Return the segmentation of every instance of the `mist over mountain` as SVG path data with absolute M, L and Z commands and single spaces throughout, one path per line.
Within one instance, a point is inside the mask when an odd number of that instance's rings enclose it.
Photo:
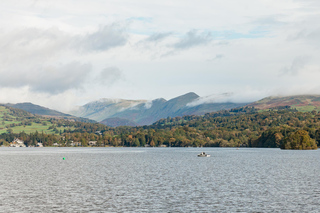
M 226 93 L 213 96 L 201 97 L 191 92 L 169 100 L 161 98 L 150 100 L 135 100 L 113 99 L 102 99 L 88 103 L 72 111 L 68 114 L 30 103 L 2 104 L 2 105 L 24 110 L 31 113 L 47 117 L 51 117 L 69 119 L 86 122 L 98 122 L 112 127 L 123 126 L 138 126 L 151 124 L 163 118 L 190 115 L 200 115 L 221 110 L 226 110 L 244 106 L 253 107 L 263 110 L 282 107 L 295 109 L 303 112 L 315 110 L 320 112 L 320 95 L 301 95 L 281 97 L 267 97 L 252 103 L 236 103 L 228 102 L 228 98 L 230 94 Z
M 70 114 L 95 120 L 107 125 L 112 126 L 131 125 L 129 126 L 144 125 L 149 125 L 162 118 L 190 115 L 202 115 L 209 112 L 212 112 L 224 109 L 229 109 L 243 106 L 248 103 L 211 103 L 205 102 L 201 103 L 201 97 L 194 93 L 191 92 L 169 100 L 161 98 L 150 101 L 142 100 L 126 100 L 120 99 L 116 100 L 110 99 L 104 99 L 92 102 L 80 107 L 76 110 L 70 112 Z

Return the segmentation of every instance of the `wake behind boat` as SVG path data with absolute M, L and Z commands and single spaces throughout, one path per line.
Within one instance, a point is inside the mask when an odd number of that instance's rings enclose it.
M 198 157 L 210 157 L 210 155 L 205 153 L 206 152 L 200 152 L 202 153 L 198 154 Z

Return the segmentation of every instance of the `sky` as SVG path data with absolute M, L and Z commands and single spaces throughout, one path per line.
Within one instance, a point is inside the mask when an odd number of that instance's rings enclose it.
M 163 0 L 89 0 L 23 0 L 0 0 L 0 103 L 12 103 L 29 102 L 65 112 L 77 106 L 103 98 L 140 99 L 150 100 L 160 98 L 170 99 L 193 91 L 202 97 L 220 97 L 211 101 L 251 102 L 270 96 L 278 96 L 308 94 L 320 94 L 320 2 L 316 0 L 225 0 L 177 0 L 173 1 Z

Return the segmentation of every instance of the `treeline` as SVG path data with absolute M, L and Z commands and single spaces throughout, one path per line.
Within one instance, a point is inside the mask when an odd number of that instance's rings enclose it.
M 25 141 L 26 145 L 34 145 L 38 142 L 42 143 L 46 146 L 52 146 L 55 142 L 62 146 L 69 146 L 76 142 L 82 146 L 88 146 L 90 141 L 96 141 L 95 146 L 159 146 L 163 145 L 175 147 L 183 147 L 190 146 L 197 147 L 201 146 L 214 147 L 268 147 L 273 148 L 277 147 L 293 149 L 314 149 L 320 142 L 320 114 L 315 111 L 309 112 L 301 112 L 285 107 L 262 111 L 249 107 L 245 107 L 231 110 L 225 110 L 217 112 L 205 114 L 204 116 L 188 116 L 162 119 L 150 126 L 134 127 L 122 127 L 112 128 L 101 124 L 93 123 L 86 123 L 63 120 L 51 120 L 53 127 L 74 127 L 72 128 L 67 128 L 54 135 L 49 135 L 37 132 L 29 134 L 21 133 L 19 134 L 7 133 L 0 135 L 0 140 L 2 144 L 10 142 L 17 137 Z

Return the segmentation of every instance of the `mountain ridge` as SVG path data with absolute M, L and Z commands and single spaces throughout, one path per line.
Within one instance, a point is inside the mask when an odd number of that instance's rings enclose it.
M 254 107 L 260 110 L 265 110 L 274 108 L 289 107 L 304 112 L 315 110 L 320 112 L 320 95 L 308 95 L 280 96 L 270 96 L 251 103 L 235 103 L 222 100 L 228 100 L 228 94 L 225 95 L 225 99 L 223 99 L 224 95 L 201 97 L 195 93 L 192 92 L 167 100 L 163 98 L 159 98 L 152 100 L 136 100 L 114 99 L 109 99 L 105 98 L 90 102 L 80 107 L 76 113 L 67 114 L 28 102 L 13 104 L 8 103 L 1 105 L 24 110 L 30 113 L 48 117 L 60 118 L 86 122 L 100 122 L 111 127 L 124 126 L 138 126 L 149 125 L 161 119 L 169 117 L 181 117 L 187 115 L 203 115 L 207 113 L 223 110 L 227 110 L 245 106 Z M 213 104 L 212 101 L 218 101 Z
M 108 99 L 101 99 L 104 100 L 90 102 L 79 108 L 78 111 L 72 111 L 71 114 L 96 120 L 104 124 L 111 126 L 117 126 L 121 124 L 128 123 L 131 125 L 135 124 L 140 126 L 152 124 L 158 120 L 163 118 L 190 115 L 202 115 L 209 112 L 217 111 L 223 109 L 229 109 L 246 105 L 248 103 L 233 103 L 229 102 L 223 103 L 210 103 L 190 104 L 200 100 L 200 96 L 193 92 L 190 92 L 168 100 L 161 98 L 148 101 L 146 100 L 130 100 L 118 99 L 115 101 Z

